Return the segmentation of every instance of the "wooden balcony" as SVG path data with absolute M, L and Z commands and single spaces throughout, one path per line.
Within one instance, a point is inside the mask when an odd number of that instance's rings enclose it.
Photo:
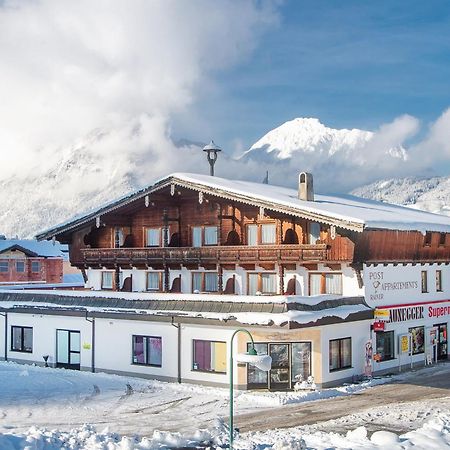
M 269 263 L 288 264 L 300 263 L 353 261 L 353 244 L 349 239 L 347 245 L 332 246 L 324 244 L 307 245 L 303 244 L 283 245 L 271 245 L 254 247 L 246 246 L 217 246 L 193 248 L 189 247 L 125 248 L 85 248 L 78 251 L 76 257 L 72 259 L 72 264 L 81 267 L 109 266 L 134 267 L 172 265 L 183 265 L 187 266 L 194 265 L 205 266 L 219 264 L 238 264 L 242 265 L 249 264 Z

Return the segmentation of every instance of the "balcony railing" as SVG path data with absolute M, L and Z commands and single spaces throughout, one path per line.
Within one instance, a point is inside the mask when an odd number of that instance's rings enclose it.
M 339 261 L 351 261 L 353 257 L 353 244 L 350 240 L 348 245 L 340 245 L 336 248 L 326 244 L 309 245 L 305 244 L 281 245 L 271 245 L 254 247 L 248 246 L 222 246 L 200 247 L 196 248 L 188 247 L 122 248 L 90 248 L 80 249 L 71 264 L 81 266 L 106 266 L 110 265 L 127 266 L 133 266 L 171 264 L 179 264 L 186 265 L 195 264 L 202 265 L 225 264 L 292 263 Z

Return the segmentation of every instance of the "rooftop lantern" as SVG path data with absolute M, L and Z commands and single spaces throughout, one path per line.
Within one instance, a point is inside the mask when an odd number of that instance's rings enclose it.
M 214 177 L 214 166 L 217 159 L 218 153 L 222 151 L 222 149 L 211 140 L 211 142 L 204 147 L 202 151 L 207 152 L 207 159 L 209 163 L 210 167 L 210 175 Z

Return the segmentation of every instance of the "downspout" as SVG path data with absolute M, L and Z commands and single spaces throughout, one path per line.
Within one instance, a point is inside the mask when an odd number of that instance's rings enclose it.
M 95 316 L 91 319 L 92 320 L 88 319 L 88 311 L 86 311 L 86 313 L 85 320 L 91 323 L 91 340 L 92 344 L 91 351 L 91 372 L 95 374 Z
M 4 340 L 4 361 L 8 361 L 7 347 L 8 327 L 8 313 L 6 312 L 4 313 L 0 313 L 0 315 L 4 317 L 5 319 Z
M 177 382 L 181 384 L 181 324 L 179 323 L 175 324 L 174 321 L 174 316 L 172 316 L 171 321 L 171 325 L 177 328 Z

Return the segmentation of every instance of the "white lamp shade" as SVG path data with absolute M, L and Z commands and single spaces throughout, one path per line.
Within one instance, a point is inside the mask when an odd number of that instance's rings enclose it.
M 236 360 L 241 363 L 247 363 L 252 365 L 263 371 L 270 371 L 272 363 L 272 358 L 267 355 L 252 355 L 240 353 L 236 355 Z

